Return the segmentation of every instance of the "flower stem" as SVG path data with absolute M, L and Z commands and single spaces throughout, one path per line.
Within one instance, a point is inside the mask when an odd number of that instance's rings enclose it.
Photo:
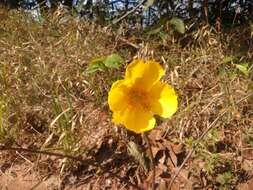
M 148 137 L 147 133 L 143 133 L 144 140 L 146 141 L 148 147 L 150 160 L 150 164 L 152 171 L 152 190 L 155 190 L 156 189 L 155 184 L 155 166 L 153 153 L 151 147 L 150 141 Z

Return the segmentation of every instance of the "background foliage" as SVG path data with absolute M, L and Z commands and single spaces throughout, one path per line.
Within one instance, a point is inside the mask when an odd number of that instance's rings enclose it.
M 54 1 L 50 0 L 44 1 L 25 0 L 21 1 L 4 1 L 3 3 L 11 8 L 15 8 L 19 6 L 29 9 L 35 9 L 39 6 L 44 11 L 48 9 L 48 7 L 55 8 L 59 6 L 63 6 L 69 10 L 72 10 L 72 14 L 77 13 L 80 17 L 92 19 L 102 24 L 105 24 L 127 13 L 137 6 L 138 7 L 134 12 L 134 14 L 129 14 L 127 18 L 128 23 L 132 26 L 139 24 L 143 27 L 152 25 L 156 23 L 163 23 L 166 18 L 178 17 L 188 22 L 197 23 L 200 21 L 213 24 L 220 24 L 227 26 L 242 24 L 252 22 L 253 16 L 253 2 L 250 0 L 139 0 L 141 1 L 133 0 L 103 0 L 99 1 L 95 0 L 78 0 Z

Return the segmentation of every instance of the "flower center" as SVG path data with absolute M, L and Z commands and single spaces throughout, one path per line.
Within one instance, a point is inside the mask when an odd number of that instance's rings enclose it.
M 147 93 L 145 92 L 140 91 L 136 90 L 131 90 L 129 94 L 129 98 L 128 102 L 131 106 L 144 109 L 147 110 L 149 110 L 150 106 L 149 99 Z

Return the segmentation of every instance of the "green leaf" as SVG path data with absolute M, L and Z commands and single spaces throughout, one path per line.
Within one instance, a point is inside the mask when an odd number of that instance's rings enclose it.
M 107 67 L 108 68 L 117 68 L 124 62 L 122 58 L 117 54 L 112 54 L 106 57 L 100 57 L 92 60 L 88 66 L 85 73 L 87 74 L 91 74 L 96 72 L 99 71 L 105 71 Z
M 86 70 L 86 74 L 91 74 L 98 71 L 104 71 L 105 69 L 104 64 L 96 63 L 98 64 L 90 64 Z
M 171 24 L 174 28 L 174 30 L 182 34 L 186 33 L 185 32 L 185 26 L 183 20 L 179 18 L 174 17 L 174 19 L 173 17 L 170 21 L 169 19 L 169 24 Z
M 237 77 L 237 73 L 234 71 L 228 72 L 230 71 L 227 72 L 229 79 L 233 80 Z
M 104 65 L 109 68 L 119 68 L 120 65 L 124 62 L 122 58 L 122 57 L 117 54 L 112 54 L 108 56 L 107 56 L 104 62 Z
M 244 75 L 249 76 L 248 63 L 244 63 L 242 64 L 236 64 L 236 68 L 244 74 Z
M 234 57 L 232 56 L 225 56 L 223 60 L 224 65 L 225 64 L 230 63 L 234 60 Z
M 144 157 L 141 151 L 141 149 L 138 144 L 137 145 L 134 141 L 130 141 L 129 143 L 128 141 L 127 148 L 128 150 L 130 155 L 132 155 L 135 159 L 135 160 L 139 162 L 142 167 L 143 167 L 146 172 L 148 171 L 148 166 Z
M 100 58 L 96 58 L 90 61 L 90 66 L 92 64 L 96 64 L 100 63 L 103 64 L 106 58 L 107 57 L 98 57 Z
M 106 58 L 104 57 L 100 57 L 102 58 L 97 58 L 92 60 L 89 64 L 85 72 L 87 74 L 91 74 L 98 71 L 104 71 L 105 69 L 105 67 L 104 62 Z
M 166 41 L 166 39 L 168 36 L 168 34 L 164 32 L 161 31 L 158 35 L 163 41 Z
M 155 28 L 148 31 L 147 34 L 150 35 L 155 35 L 161 32 L 161 31 L 163 27 L 161 26 L 156 28 Z

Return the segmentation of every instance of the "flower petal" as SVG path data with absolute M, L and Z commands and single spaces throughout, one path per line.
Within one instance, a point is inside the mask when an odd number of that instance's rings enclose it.
M 143 110 L 139 110 L 135 108 L 129 107 L 128 108 L 121 112 L 121 111 L 113 113 L 113 121 L 116 123 L 124 125 L 127 129 L 132 131 L 136 133 L 141 133 L 147 131 L 148 131 L 154 128 L 156 122 L 151 113 L 147 112 Z
M 145 61 L 145 62 L 142 60 L 134 60 L 127 66 L 126 71 L 125 78 L 127 79 L 131 79 L 135 84 L 137 81 L 139 87 L 146 90 L 150 89 L 150 87 L 158 81 L 160 80 L 160 79 L 165 73 L 164 69 L 161 66 L 158 62 L 152 61 Z
M 160 117 L 168 118 L 172 116 L 177 110 L 178 106 L 178 103 L 177 96 L 173 88 L 169 85 L 165 83 L 159 81 L 153 86 L 149 93 L 150 93 L 151 101 L 151 111 L 156 114 L 162 116 Z
M 127 98 L 127 92 L 126 94 L 127 89 L 127 85 L 128 81 L 126 80 L 119 80 L 115 82 L 114 82 L 109 92 L 108 97 L 108 102 L 110 109 L 110 110 L 115 111 L 122 110 L 126 108 L 127 106 L 126 100 Z

